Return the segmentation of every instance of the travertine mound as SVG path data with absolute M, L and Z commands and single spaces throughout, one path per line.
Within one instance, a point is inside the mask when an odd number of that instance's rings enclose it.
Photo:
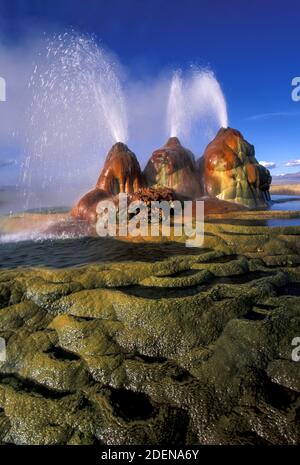
M 120 193 L 126 193 L 130 194 L 135 192 L 143 186 L 143 179 L 139 163 L 134 153 L 124 144 L 120 142 L 113 145 L 106 158 L 104 166 L 99 176 L 98 180 L 94 189 L 83 196 L 71 211 L 71 215 L 75 218 L 88 221 L 92 223 L 96 222 L 97 216 L 96 211 L 96 207 L 98 203 L 106 198 L 111 197 Z
M 194 156 L 189 150 L 183 147 L 177 137 L 171 137 L 163 147 L 154 151 L 142 174 L 137 158 L 125 144 L 120 142 L 115 144 L 109 152 L 95 188 L 80 199 L 71 212 L 73 217 L 93 223 L 97 220 L 96 207 L 99 201 L 123 193 L 138 196 L 141 189 L 151 189 L 151 197 L 155 189 L 172 189 L 179 200 L 190 199 L 195 200 L 207 195 L 214 200 L 207 203 L 211 212 L 215 206 L 217 212 L 221 210 L 222 204 L 217 204 L 218 200 L 222 200 L 232 204 L 236 204 L 253 209 L 268 207 L 270 200 L 269 190 L 271 182 L 270 172 L 256 161 L 254 147 L 245 140 L 240 132 L 231 128 L 221 128 L 214 139 L 207 147 L 202 158 L 196 164 Z M 229 206 L 225 203 L 226 212 Z
M 129 194 L 135 192 L 140 188 L 143 187 L 143 183 L 141 171 L 139 163 L 135 155 L 125 144 L 119 142 L 113 145 L 106 158 L 105 163 L 98 180 L 95 188 L 103 190 L 109 194 L 114 195 L 125 192 Z
M 91 223 L 95 223 L 97 219 L 97 215 L 96 210 L 97 204 L 101 201 L 109 197 L 109 193 L 101 189 L 95 188 L 83 196 L 73 208 L 71 211 L 71 216 L 78 219 L 87 221 Z
M 196 165 L 193 153 L 182 146 L 178 138 L 172 136 L 163 147 L 154 151 L 144 171 L 144 175 L 148 186 L 163 186 L 174 189 L 177 194 L 192 199 L 200 197 L 203 193 L 200 182 L 199 174 Z
M 245 140 L 240 132 L 235 129 L 229 128 L 221 128 L 214 139 L 207 147 L 204 153 L 203 158 L 199 160 L 199 166 L 206 193 L 212 197 L 216 197 L 220 199 L 238 203 L 251 208 L 266 208 L 270 199 L 269 190 L 272 178 L 269 171 L 263 166 L 259 164 L 255 157 L 254 146 L 250 144 Z

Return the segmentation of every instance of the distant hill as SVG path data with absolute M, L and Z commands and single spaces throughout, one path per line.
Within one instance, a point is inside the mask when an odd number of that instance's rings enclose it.
M 273 185 L 290 184 L 300 183 L 300 171 L 295 173 L 290 173 L 282 175 L 273 175 L 272 178 L 272 183 Z

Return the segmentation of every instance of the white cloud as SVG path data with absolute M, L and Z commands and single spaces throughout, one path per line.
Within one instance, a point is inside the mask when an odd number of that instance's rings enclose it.
M 285 166 L 290 167 L 295 167 L 300 166 L 300 159 L 294 159 L 296 160 L 291 160 L 286 163 Z
M 267 120 L 273 118 L 274 118 L 295 117 L 300 116 L 300 112 L 298 111 L 288 111 L 284 112 L 273 112 L 260 114 L 249 116 L 251 117 L 246 118 L 247 120 L 252 121 Z
M 274 162 L 263 161 L 259 161 L 259 165 L 260 164 L 266 168 L 268 169 L 272 169 L 276 168 L 276 163 Z

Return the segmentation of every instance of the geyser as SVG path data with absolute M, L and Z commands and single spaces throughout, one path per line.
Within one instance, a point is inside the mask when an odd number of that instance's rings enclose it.
M 88 187 L 91 178 L 99 165 L 99 149 L 106 149 L 112 144 L 119 141 L 127 142 L 128 136 L 128 128 L 125 101 L 120 82 L 118 68 L 111 57 L 92 38 L 71 33 L 59 34 L 47 42 L 46 50 L 41 53 L 30 81 L 30 87 L 32 91 L 32 103 L 29 109 L 25 160 L 23 164 L 23 178 L 21 182 L 25 197 L 25 208 L 47 205 L 61 205 L 74 201 L 79 192 L 84 192 Z
M 214 133 L 221 127 L 228 127 L 228 121 L 226 101 L 219 83 L 211 71 L 203 70 L 194 67 L 191 71 L 184 76 L 182 72 L 178 71 L 175 72 L 171 81 L 169 95 L 167 111 L 167 126 L 168 132 L 171 137 L 175 136 L 187 138 L 196 127 L 202 127 L 210 137 Z
M 185 101 L 183 89 L 183 81 L 180 72 L 176 71 L 173 76 L 170 87 L 167 110 L 167 123 L 170 137 L 176 137 L 181 134 L 185 133 L 188 127 L 188 116 L 185 107 Z

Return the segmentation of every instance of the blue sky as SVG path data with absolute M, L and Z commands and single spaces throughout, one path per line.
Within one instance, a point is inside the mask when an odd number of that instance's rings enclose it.
M 126 68 L 128 79 L 149 80 L 169 69 L 182 68 L 194 63 L 212 69 L 220 82 L 227 101 L 230 126 L 240 129 L 246 138 L 255 145 L 257 158 L 277 164 L 272 174 L 300 171 L 300 166 L 285 166 L 288 161 L 300 159 L 300 102 L 294 102 L 291 97 L 291 80 L 300 74 L 299 35 L 300 1 L 294 0 L 139 0 L 0 0 L 0 33 L 3 46 L 13 49 L 24 44 L 31 32 L 36 36 L 44 31 L 62 31 L 70 26 L 80 32 L 95 33 L 109 50 L 113 51 Z M 12 141 L 1 139 L 0 149 L 12 161 L 20 150 Z M 0 175 L 5 172 L 8 179 L 12 180 L 16 167 L 13 162 L 1 168 L 2 158 L 0 153 Z M 0 56 L 0 76 L 6 73 L 1 68 Z M 1 116 L 5 103 L 0 103 Z

